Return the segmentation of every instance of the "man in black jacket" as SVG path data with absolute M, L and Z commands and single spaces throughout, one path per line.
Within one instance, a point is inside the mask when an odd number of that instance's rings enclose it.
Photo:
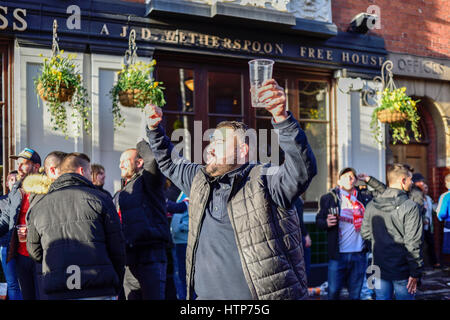
M 26 148 L 17 155 L 10 156 L 11 159 L 17 160 L 18 164 L 18 174 L 19 180 L 13 187 L 7 198 L 7 203 L 1 212 L 0 223 L 0 236 L 7 235 L 7 263 L 14 257 L 16 262 L 16 270 L 22 294 L 23 300 L 35 300 L 39 297 L 38 292 L 36 272 L 36 267 L 34 262 L 29 256 L 27 251 L 25 239 L 26 235 L 26 215 L 30 202 L 30 194 L 24 191 L 22 185 L 25 178 L 31 174 L 38 173 L 41 163 L 41 159 L 38 153 L 34 150 L 30 148 Z M 20 240 L 18 233 L 20 231 Z
M 90 160 L 86 155 L 78 153 L 71 153 L 65 157 L 60 167 L 61 175 L 52 184 L 47 194 L 31 208 L 29 213 L 27 247 L 30 257 L 42 264 L 43 282 L 43 289 L 49 299 L 113 299 L 118 295 L 122 285 L 125 261 L 125 250 L 123 236 L 118 215 L 111 200 L 100 191 L 91 183 Z
M 423 239 L 422 218 L 417 204 L 409 198 L 407 193 L 412 187 L 412 176 L 405 166 L 400 164 L 395 164 L 388 172 L 389 187 L 378 197 L 373 200 L 367 207 L 361 231 L 361 235 L 372 243 L 373 265 L 379 267 L 380 275 L 379 284 L 375 283 L 376 300 L 391 300 L 395 292 L 396 300 L 412 300 L 416 292 L 418 279 L 420 278 L 423 267 L 422 248 Z
M 332 300 L 336 300 L 340 298 L 340 291 L 345 285 L 348 289 L 350 299 L 357 300 L 360 298 L 360 294 L 364 279 L 365 270 L 367 265 L 366 252 L 367 248 L 361 236 L 360 230 L 366 204 L 373 199 L 373 193 L 385 190 L 385 186 L 377 180 L 364 174 L 358 176 L 375 190 L 370 192 L 367 188 L 355 187 L 358 178 L 355 169 L 349 167 L 342 169 L 339 173 L 338 186 L 326 194 L 321 197 L 319 211 L 316 217 L 316 223 L 319 228 L 327 231 L 328 239 L 328 254 L 329 258 L 328 269 L 328 299 Z
M 137 149 L 129 149 L 122 153 L 120 160 L 121 175 L 124 183 L 123 188 L 114 195 L 114 202 L 121 217 L 126 244 L 127 259 L 124 283 L 124 293 L 127 300 L 159 300 L 165 298 L 165 292 L 167 264 L 166 246 L 170 243 L 170 231 L 166 213 L 166 203 L 164 191 L 165 178 L 159 170 L 149 146 L 144 140 L 137 144 Z

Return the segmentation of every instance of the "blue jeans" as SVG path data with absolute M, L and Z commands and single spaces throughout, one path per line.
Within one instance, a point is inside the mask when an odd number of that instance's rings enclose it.
M 305 246 L 305 239 L 306 238 L 302 237 L 302 242 L 304 253 L 305 271 L 308 279 L 310 278 L 310 274 L 311 256 L 311 247 L 307 248 Z
M 124 282 L 124 292 L 127 300 L 165 300 L 165 294 L 166 282 L 167 262 L 152 262 L 151 263 L 132 265 L 127 265 L 125 269 Z
M 179 280 L 179 284 L 177 287 L 177 294 L 179 300 L 186 300 L 186 288 L 187 290 L 186 283 L 186 255 L 187 243 L 177 243 L 173 249 L 175 265 L 177 269 L 178 278 Z
M 7 282 L 7 295 L 9 300 L 22 300 L 22 296 L 16 272 L 16 264 L 15 259 L 11 259 L 8 263 L 6 262 L 7 258 L 7 247 L 0 247 L 1 253 L 1 258 L 2 266 L 5 278 Z
M 361 252 L 357 252 L 353 253 L 339 253 L 339 260 L 329 260 L 328 267 L 328 300 L 339 300 L 341 291 L 344 286 L 347 287 L 349 294 L 349 299 L 354 300 L 359 300 L 367 264 L 366 255 Z
M 367 273 L 364 274 L 364 279 L 361 291 L 360 298 L 361 300 L 365 300 L 372 299 L 373 294 L 373 290 L 368 288 L 367 281 Z M 367 264 L 366 265 L 366 270 L 369 265 L 369 255 L 367 252 L 366 257 L 367 261 L 366 259 Z
M 381 285 L 380 289 L 375 289 L 376 296 L 376 300 L 392 300 L 395 293 L 395 300 L 414 300 L 414 294 L 408 293 L 407 287 L 408 279 L 404 280 L 396 280 L 392 281 L 380 279 L 380 283 Z

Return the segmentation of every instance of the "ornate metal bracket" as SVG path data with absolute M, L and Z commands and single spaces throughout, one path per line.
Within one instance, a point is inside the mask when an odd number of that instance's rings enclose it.
M 372 79 L 375 84 L 375 89 L 367 86 L 367 90 L 363 90 L 363 100 L 367 105 L 372 106 L 378 104 L 378 99 L 377 92 L 381 92 L 387 88 L 391 91 L 397 89 L 393 79 L 393 61 L 388 60 L 383 63 L 381 70 L 381 76 L 377 76 Z M 369 103 L 369 99 L 373 99 L 374 103 Z
M 53 24 L 53 31 L 52 48 L 52 56 L 56 56 L 60 51 L 58 43 L 59 38 L 58 40 L 57 32 L 58 24 L 56 19 L 54 19 Z
M 129 45 L 128 50 L 126 50 L 124 58 L 124 62 L 125 68 L 128 68 L 128 66 L 133 64 L 136 62 L 137 56 L 136 34 L 136 33 L 134 29 L 130 31 L 129 40 Z
M 341 73 L 335 75 L 335 77 L 339 78 L 338 83 L 338 89 L 342 92 L 346 94 L 352 91 L 358 91 L 362 93 L 362 99 L 363 105 L 368 106 L 374 106 L 378 104 L 378 99 L 377 92 L 382 92 L 385 88 L 389 88 L 389 90 L 395 90 L 396 88 L 393 78 L 393 62 L 387 59 L 382 66 L 381 71 L 381 76 L 377 76 L 372 79 L 374 83 L 373 87 L 369 86 L 367 82 L 365 82 L 359 78 L 354 79 L 346 78 L 346 74 L 345 70 Z

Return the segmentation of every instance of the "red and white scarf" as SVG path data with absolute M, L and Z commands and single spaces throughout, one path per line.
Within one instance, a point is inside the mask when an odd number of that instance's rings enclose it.
M 361 228 L 364 216 L 365 209 L 363 204 L 357 199 L 357 193 L 356 189 L 353 189 L 350 194 L 346 191 L 342 189 L 340 189 L 341 192 L 344 197 L 348 199 L 352 206 L 353 216 L 353 223 L 356 231 L 359 232 Z

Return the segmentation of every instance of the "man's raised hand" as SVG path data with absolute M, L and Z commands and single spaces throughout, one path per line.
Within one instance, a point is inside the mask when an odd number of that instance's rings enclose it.
M 152 130 L 156 129 L 159 123 L 162 121 L 163 113 L 161 108 L 156 106 L 156 105 L 151 104 L 147 104 L 145 108 L 145 111 L 147 119 L 147 124 L 149 129 Z

